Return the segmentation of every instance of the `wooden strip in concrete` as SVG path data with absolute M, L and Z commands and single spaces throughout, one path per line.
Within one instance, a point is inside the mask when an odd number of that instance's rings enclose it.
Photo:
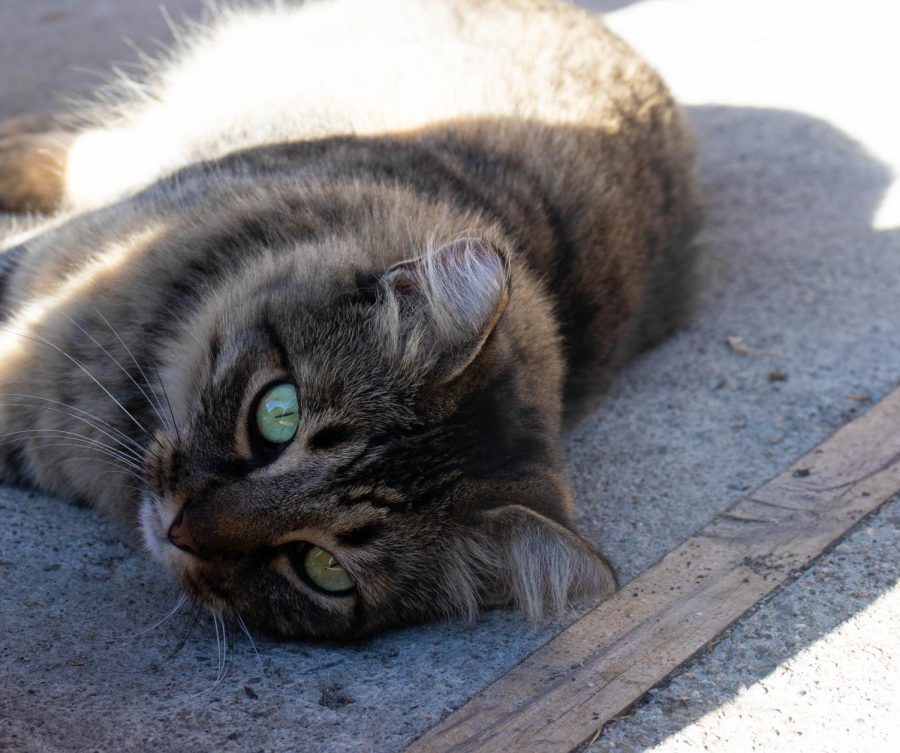
M 819 554 L 853 525 L 900 490 L 900 388 L 785 471 L 722 514 L 635 579 L 477 695 L 409 747 L 407 753 L 466 752 L 562 753 L 578 747 L 713 639 L 751 607 Z

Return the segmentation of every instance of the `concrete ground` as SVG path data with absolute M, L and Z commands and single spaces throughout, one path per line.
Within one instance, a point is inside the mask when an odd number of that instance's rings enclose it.
M 900 99 L 896 95 L 898 13 L 895 2 L 663 0 L 631 2 L 585 2 L 658 65 L 687 109 L 697 132 L 706 217 L 701 239 L 705 250 L 697 311 L 692 326 L 630 367 L 603 403 L 566 438 L 567 465 L 579 495 L 579 528 L 606 551 L 626 580 L 897 386 L 900 376 L 900 196 Z M 159 627 L 152 627 L 176 604 L 177 590 L 147 557 L 92 511 L 15 490 L 0 488 L 0 751 L 397 751 L 560 629 L 562 623 L 537 634 L 509 614 L 489 614 L 474 625 L 435 625 L 401 631 L 356 646 L 284 645 L 229 634 L 225 661 L 209 620 L 186 606 Z M 716 646 L 690 662 L 622 719 L 608 725 L 590 750 L 900 751 L 898 665 L 900 503 L 893 502 L 868 519 L 806 572 L 739 621 Z M 145 47 L 168 32 L 156 4 L 107 0 L 35 0 L 0 3 L 0 117 L 51 109 L 64 96 L 83 93 L 98 80 L 84 70 L 135 57 L 123 35 Z M 198 13 L 196 0 L 169 0 L 171 15 Z

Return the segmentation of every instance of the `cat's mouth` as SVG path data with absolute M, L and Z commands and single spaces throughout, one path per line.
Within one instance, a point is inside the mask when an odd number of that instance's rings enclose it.
M 176 509 L 173 502 L 159 498 L 150 491 L 145 491 L 142 496 L 140 514 L 141 530 L 146 547 L 156 559 L 164 564 L 177 575 L 183 588 L 189 597 L 221 614 L 229 608 L 229 595 L 216 578 L 210 578 L 201 561 L 184 546 L 179 546 L 177 536 L 173 541 L 172 530 L 178 526 L 178 522 L 184 520 L 184 513 L 182 509 Z

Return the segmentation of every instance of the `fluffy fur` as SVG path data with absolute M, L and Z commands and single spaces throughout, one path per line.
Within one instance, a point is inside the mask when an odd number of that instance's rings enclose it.
M 611 594 L 616 580 L 605 558 L 570 528 L 571 492 L 559 470 L 558 439 L 563 417 L 603 388 L 628 356 L 677 327 L 687 299 L 693 207 L 691 143 L 680 113 L 656 74 L 592 15 L 550 0 L 332 0 L 219 11 L 203 25 L 187 29 L 169 58 L 150 63 L 144 80 L 120 83 L 112 98 L 65 117 L 21 118 L 0 134 L 0 207 L 64 211 L 2 253 L 0 308 L 7 318 L 0 344 L 0 478 L 89 502 L 141 530 L 150 551 L 177 574 L 188 593 L 209 606 L 288 637 L 353 637 L 394 625 L 514 603 L 533 620 L 562 609 L 573 599 Z M 300 427 L 292 442 L 272 450 L 253 431 L 253 411 L 266 385 L 291 380 L 300 394 Z M 309 544 L 331 551 L 355 583 L 350 592 L 334 596 L 314 589 L 297 568 L 297 552 Z

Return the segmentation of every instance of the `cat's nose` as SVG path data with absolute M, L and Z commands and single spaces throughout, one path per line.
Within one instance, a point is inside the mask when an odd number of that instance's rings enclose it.
M 168 532 L 168 538 L 172 544 L 181 549 L 197 555 L 196 546 L 190 532 L 188 515 L 185 509 L 182 509 L 171 525 Z

